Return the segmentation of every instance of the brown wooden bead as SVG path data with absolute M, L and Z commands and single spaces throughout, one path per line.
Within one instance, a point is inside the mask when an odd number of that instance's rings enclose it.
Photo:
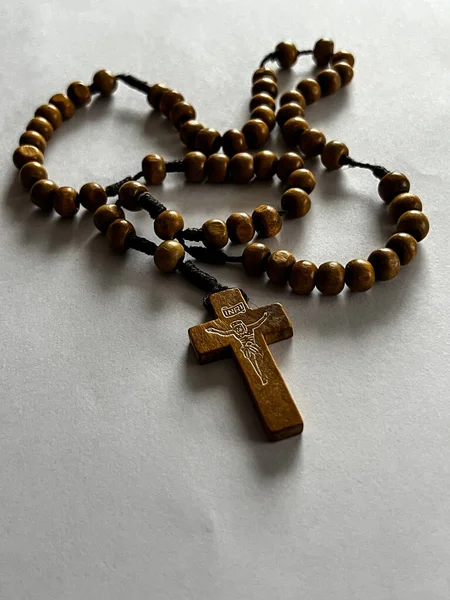
M 316 273 L 315 282 L 317 288 L 322 294 L 327 296 L 336 295 L 342 291 L 344 286 L 345 270 L 343 266 L 339 263 L 334 261 L 330 261 L 320 265 Z
M 385 203 L 390 203 L 397 195 L 409 192 L 410 188 L 410 183 L 408 179 L 404 174 L 397 172 L 390 172 L 381 179 L 378 185 L 378 193 Z
M 383 281 L 389 280 L 395 277 L 400 270 L 400 261 L 398 255 L 391 248 L 382 248 L 374 251 L 369 255 L 368 260 L 371 263 L 375 273 L 376 280 Z
M 93 80 L 94 85 L 102 96 L 107 97 L 113 94 L 117 88 L 117 82 L 116 78 L 111 71 L 104 69 L 95 73 Z
M 260 275 L 266 271 L 267 262 L 269 257 L 271 254 L 270 249 L 264 244 L 259 242 L 255 242 L 248 245 L 244 250 L 242 256 L 242 264 L 247 275 L 254 276 Z
M 288 146 L 298 146 L 300 142 L 300 139 L 303 133 L 309 129 L 309 125 L 307 121 L 302 117 L 298 116 L 299 117 L 294 117 L 285 122 L 282 127 L 282 134 L 285 141 Z
M 217 219 L 211 219 L 202 224 L 202 229 L 204 237 L 204 242 L 205 246 L 209 248 L 218 249 L 222 248 L 226 246 L 228 242 L 228 233 L 226 224 L 224 221 Z
M 57 93 L 50 98 L 49 103 L 57 107 L 60 112 L 62 116 L 63 120 L 67 120 L 71 118 L 75 113 L 76 109 L 75 105 L 66 94 L 61 93 Z
M 322 96 L 327 96 L 331 95 L 339 90 L 341 86 L 341 82 L 339 74 L 335 69 L 330 68 L 322 71 L 317 75 L 317 80 L 321 88 Z
M 27 124 L 27 130 L 31 130 L 36 131 L 44 137 L 46 141 L 50 140 L 53 134 L 53 128 L 49 121 L 42 117 L 35 117 Z
M 281 68 L 285 69 L 289 68 L 295 64 L 298 55 L 298 51 L 295 45 L 291 42 L 280 42 L 276 47 L 276 54 L 278 62 Z
M 306 260 L 296 261 L 292 268 L 289 280 L 289 284 L 291 288 L 296 294 L 303 295 L 307 295 L 311 293 L 315 286 L 315 279 L 317 268 L 315 264 Z
M 51 104 L 46 104 L 39 107 L 35 112 L 35 116 L 42 117 L 48 121 L 51 125 L 54 130 L 58 128 L 62 123 L 63 119 L 61 113 L 57 107 Z
M 278 94 L 278 85 L 272 78 L 266 77 L 258 79 L 253 85 L 252 88 L 252 95 L 255 95 L 259 93 L 264 92 L 270 94 L 274 99 Z
M 306 215 L 309 211 L 311 207 L 311 200 L 308 194 L 302 189 L 293 187 L 285 192 L 284 193 L 281 198 L 281 205 L 283 210 L 287 211 L 287 216 L 290 218 L 300 218 Z
M 294 171 L 290 174 L 288 178 L 287 183 L 288 188 L 299 188 L 309 194 L 313 191 L 316 185 L 316 181 L 315 177 L 312 172 L 307 169 L 302 168 Z
M 176 103 L 173 107 L 170 112 L 170 120 L 177 130 L 186 122 L 192 120 L 196 119 L 196 111 L 192 105 L 184 101 L 181 101 Z
M 230 241 L 237 244 L 245 244 L 252 240 L 255 234 L 254 224 L 251 216 L 245 213 L 233 213 L 227 218 L 226 224 Z
M 55 211 L 63 218 L 71 218 L 78 212 L 80 204 L 78 197 L 78 193 L 73 187 L 65 186 L 57 189 L 53 195 L 53 202 Z
M 273 237 L 278 234 L 282 227 L 282 219 L 277 210 L 273 206 L 265 205 L 260 205 L 252 212 L 252 217 L 255 229 L 261 237 Z
M 299 144 L 300 150 L 308 157 L 314 157 L 319 155 L 322 153 L 326 143 L 326 139 L 324 134 L 320 131 L 316 129 L 309 129 L 304 131 L 300 137 Z
M 244 134 L 240 130 L 236 129 L 230 129 L 223 134 L 222 141 L 222 145 L 224 153 L 230 157 L 236 154 L 247 151 L 247 145 Z
M 313 54 L 313 59 L 316 64 L 320 67 L 327 65 L 330 61 L 333 55 L 334 49 L 334 42 L 331 40 L 322 38 L 317 41 L 314 47 Z
M 401 265 L 409 264 L 416 256 L 418 248 L 418 244 L 415 238 L 411 235 L 407 233 L 397 233 L 390 237 L 386 244 L 386 247 L 390 248 L 398 255 Z
M 331 58 L 331 63 L 333 66 L 337 63 L 342 63 L 342 62 L 346 63 L 352 67 L 354 67 L 355 60 L 353 55 L 349 52 L 345 51 L 340 51 L 338 52 L 333 54 Z
M 227 178 L 230 159 L 225 154 L 215 153 L 208 157 L 206 161 L 205 168 L 205 174 L 209 182 L 216 183 L 220 183 L 224 182 Z
M 352 67 L 348 64 L 344 62 L 340 62 L 342 63 L 337 63 L 333 65 L 333 69 L 338 73 L 340 78 L 341 86 L 344 86 L 350 83 L 354 75 L 354 71 Z
M 169 118 L 171 111 L 175 104 L 179 102 L 184 100 L 184 96 L 177 91 L 169 89 L 163 93 L 160 100 L 159 109 L 162 114 L 168 118 Z
M 248 147 L 253 149 L 257 149 L 263 146 L 267 141 L 269 137 L 269 129 L 265 122 L 260 119 L 251 119 L 244 124 L 242 131 L 245 137 Z
M 107 203 L 107 194 L 104 187 L 94 182 L 90 182 L 83 185 L 80 190 L 79 195 L 79 200 L 82 206 L 92 213 L 95 213 L 97 209 Z
M 20 170 L 19 177 L 21 182 L 25 188 L 25 189 L 30 190 L 33 185 L 38 181 L 42 179 L 48 179 L 47 171 L 41 163 L 34 161 L 26 163 Z
M 142 170 L 145 179 L 148 184 L 153 185 L 157 185 L 161 184 L 164 180 L 166 176 L 166 164 L 164 159 L 158 154 L 148 154 L 142 161 Z
M 265 150 L 257 153 L 254 157 L 254 172 L 256 177 L 261 180 L 265 180 L 270 179 L 275 175 L 277 167 L 278 159 L 276 154 L 271 151 Z
M 394 221 L 399 221 L 398 220 L 402 214 L 408 211 L 413 210 L 422 211 L 422 203 L 419 197 L 413 194 L 409 193 L 402 193 L 395 197 L 392 201 L 389 206 L 389 213 Z
M 108 228 L 111 223 L 118 219 L 124 219 L 125 215 L 124 211 L 118 206 L 114 204 L 105 204 L 98 208 L 94 214 L 93 220 L 96 228 L 105 235 Z
M 269 107 L 265 105 L 260 105 L 251 111 L 251 119 L 259 119 L 265 122 L 269 129 L 269 131 L 272 131 L 275 125 L 276 121 L 276 116 L 274 111 Z
M 41 179 L 34 184 L 31 189 L 30 193 L 31 201 L 38 207 L 45 212 L 50 212 L 53 208 L 53 200 L 54 192 L 58 189 L 58 185 L 54 182 L 46 179 Z
M 429 221 L 425 214 L 417 210 L 410 210 L 401 215 L 397 223 L 397 233 L 407 233 L 411 235 L 419 242 L 423 240 L 428 235 L 429 229 Z
M 372 288 L 375 282 L 375 273 L 372 264 L 368 261 L 361 259 L 355 259 L 347 263 L 345 270 L 345 282 L 346 284 L 352 292 L 365 292 Z
M 344 143 L 336 141 L 331 141 L 326 144 L 321 156 L 321 159 L 323 164 L 327 170 L 334 170 L 338 169 L 342 167 L 341 160 L 343 156 L 348 156 L 349 152 L 347 147 Z
M 277 175 L 282 182 L 286 182 L 292 172 L 302 168 L 304 164 L 303 158 L 298 154 L 294 152 L 289 152 L 282 154 L 279 158 L 277 166 Z
M 319 83 L 315 79 L 311 78 L 307 78 L 299 82 L 297 89 L 301 92 L 305 99 L 307 106 L 316 102 L 320 99 L 322 94 L 321 89 Z
M 196 149 L 208 156 L 219 151 L 222 143 L 221 135 L 217 130 L 210 128 L 204 128 L 199 131 L 196 137 L 195 145 Z
M 181 214 L 174 210 L 165 210 L 157 216 L 154 222 L 154 230 L 156 234 L 160 239 L 167 240 L 173 239 L 184 227 L 184 220 Z
M 91 92 L 89 86 L 79 81 L 76 81 L 69 85 L 67 91 L 67 95 L 77 108 L 83 107 L 90 103 L 91 99 Z
M 14 151 L 13 156 L 13 161 L 15 166 L 20 169 L 26 164 L 33 161 L 38 163 L 43 164 L 44 160 L 44 157 L 42 153 L 37 147 L 30 145 L 21 145 Z
M 247 153 L 243 152 L 234 155 L 230 160 L 229 171 L 230 178 L 233 182 L 238 183 L 248 183 L 252 178 L 254 174 L 254 163 L 253 156 Z
M 266 272 L 271 282 L 282 286 L 288 282 L 293 267 L 296 261 L 295 257 L 289 251 L 283 250 L 277 250 L 270 255 L 267 262 Z
M 157 83 L 151 86 L 150 90 L 147 95 L 147 100 L 150 105 L 154 109 L 158 111 L 160 110 L 160 105 L 161 99 L 164 93 L 170 91 L 170 88 L 164 84 Z
M 142 184 L 136 181 L 128 181 L 121 186 L 119 190 L 119 199 L 121 206 L 127 210 L 134 212 L 142 210 L 142 206 L 140 204 L 137 200 L 138 196 L 143 193 L 147 192 L 147 188 Z
M 36 131 L 28 130 L 23 133 L 20 138 L 19 143 L 21 145 L 30 145 L 35 147 L 43 153 L 46 148 L 46 140 L 41 134 Z
M 300 91 L 296 90 L 291 90 L 282 94 L 280 98 L 280 106 L 283 106 L 287 104 L 292 103 L 299 105 L 304 109 L 306 108 L 306 101 L 303 95 Z
M 304 117 L 304 110 L 301 105 L 293 102 L 282 105 L 276 114 L 276 120 L 280 127 L 281 127 L 289 120 L 294 117 Z
M 251 98 L 249 106 L 251 112 L 258 106 L 265 105 L 274 110 L 275 110 L 276 105 L 275 101 L 271 95 L 262 91 L 261 93 L 255 95 Z
M 200 123 L 194 120 L 189 120 L 180 127 L 180 139 L 183 144 L 192 150 L 195 148 L 195 140 L 198 133 L 201 129 L 204 129 L 204 126 Z
M 174 240 L 166 240 L 161 243 L 156 250 L 154 256 L 154 262 L 156 267 L 161 271 L 165 273 L 169 273 L 174 272 L 181 261 L 183 261 L 185 255 L 185 251 L 182 244 Z
M 125 253 L 128 249 L 126 241 L 128 236 L 135 233 L 135 229 L 131 222 L 130 222 L 125 219 L 117 219 L 110 224 L 106 232 L 107 240 L 111 249 L 117 253 Z
M 185 177 L 188 182 L 195 183 L 199 183 L 203 181 L 205 176 L 205 170 L 206 156 L 201 152 L 193 151 L 186 154 L 183 162 L 185 171 Z
M 267 67 L 260 67 L 255 71 L 253 75 L 252 80 L 253 83 L 262 78 L 269 78 L 276 82 L 277 81 L 277 77 L 275 72 L 271 69 Z

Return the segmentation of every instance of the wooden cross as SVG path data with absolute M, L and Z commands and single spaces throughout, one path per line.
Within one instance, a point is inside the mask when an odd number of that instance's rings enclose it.
M 228 289 L 210 296 L 210 301 L 217 319 L 189 328 L 189 336 L 200 363 L 203 364 L 226 357 L 233 357 L 245 381 L 269 440 L 275 441 L 302 433 L 303 421 L 270 351 L 267 345 L 293 336 L 292 325 L 281 304 L 273 304 L 255 309 L 249 308 L 239 289 Z

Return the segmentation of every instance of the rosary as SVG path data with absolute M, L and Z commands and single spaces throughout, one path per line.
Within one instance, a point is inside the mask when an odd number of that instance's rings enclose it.
M 273 283 L 290 287 L 295 294 L 308 295 L 315 288 L 324 295 L 337 295 L 347 286 L 351 292 L 366 292 L 378 281 L 390 280 L 416 256 L 419 242 L 428 235 L 429 225 L 419 197 L 410 192 L 410 182 L 404 174 L 352 159 L 345 143 L 327 140 L 322 132 L 310 126 L 305 117 L 307 106 L 351 83 L 355 58 L 347 51 L 335 52 L 332 40 L 319 39 L 312 50 L 299 51 L 292 42 L 282 42 L 262 60 L 252 79 L 250 118 L 241 129 L 231 129 L 222 134 L 197 122 L 195 110 L 180 93 L 162 84 L 151 85 L 129 74 L 114 75 L 108 70 L 97 71 L 90 86 L 78 81 L 69 85 L 67 92 L 53 95 L 47 104 L 40 106 L 21 137 L 13 156 L 23 186 L 30 191 L 31 201 L 43 211 L 54 211 L 64 218 L 73 218 L 81 206 L 93 213 L 94 225 L 106 238 L 112 250 L 119 253 L 134 249 L 153 257 L 156 267 L 164 273 L 176 272 L 206 293 L 203 304 L 215 319 L 189 329 L 189 339 L 201 364 L 231 356 L 242 375 L 269 440 L 274 441 L 302 433 L 303 421 L 268 347 L 273 343 L 293 336 L 292 324 L 280 303 L 250 309 L 245 291 L 220 284 L 217 279 L 198 267 L 197 262 L 219 265 L 238 262 L 249 276 L 267 276 Z M 150 106 L 170 120 L 188 151 L 182 160 L 166 161 L 159 154 L 148 154 L 142 161 L 141 171 L 110 185 L 87 183 L 78 190 L 51 182 L 43 165 L 45 148 L 55 129 L 89 103 L 94 95 L 111 96 L 120 81 L 145 94 Z M 304 167 L 304 160 L 318 157 L 327 171 L 346 167 L 368 169 L 378 181 L 378 194 L 387 205 L 396 230 L 383 247 L 372 252 L 367 259 L 353 259 L 345 266 L 331 260 L 318 266 L 307 260 L 298 260 L 287 250 L 272 251 L 260 240 L 275 236 L 281 231 L 283 218 L 294 219 L 305 217 L 311 207 L 310 195 L 317 184 L 313 173 Z M 253 179 L 270 180 L 276 175 L 286 187 L 278 209 L 269 205 L 259 205 L 251 215 L 235 212 L 225 221 L 210 218 L 200 228 L 186 227 L 181 214 L 164 206 L 146 188 L 163 183 L 167 173 L 183 172 L 187 182 L 248 183 Z M 278 84 L 275 71 L 265 65 L 273 60 L 282 69 L 292 68 L 299 57 L 311 55 L 319 70 L 316 78 L 304 78 L 294 89 L 281 94 L 277 111 Z M 138 235 L 123 211 L 133 211 L 146 210 L 154 221 L 154 233 L 163 241 L 159 244 Z M 262 148 L 277 124 L 289 151 L 278 157 L 273 151 L 261 150 L 253 155 L 248 151 Z M 224 249 L 229 244 L 246 244 L 242 253 L 229 255 Z M 108 203 L 108 198 L 118 198 L 114 203 Z

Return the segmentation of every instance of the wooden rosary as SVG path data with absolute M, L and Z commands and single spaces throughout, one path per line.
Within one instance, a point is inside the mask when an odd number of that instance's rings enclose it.
M 68 86 L 67 94 L 54 94 L 47 104 L 40 106 L 21 137 L 13 156 L 22 184 L 30 193 L 32 202 L 43 211 L 56 211 L 61 217 L 72 218 L 82 206 L 93 213 L 94 226 L 103 233 L 114 251 L 123 252 L 131 248 L 153 256 L 156 267 L 165 273 L 176 272 L 207 293 L 203 304 L 214 314 L 215 320 L 188 329 L 190 340 L 201 364 L 232 355 L 243 377 L 270 441 L 276 441 L 302 432 L 303 421 L 268 347 L 271 343 L 293 336 L 292 324 L 280 303 L 250 310 L 244 291 L 222 285 L 213 277 L 199 268 L 186 254 L 201 262 L 213 264 L 239 263 L 248 275 L 267 275 L 273 283 L 290 286 L 295 294 L 308 295 L 316 288 L 324 295 L 338 295 L 346 286 L 353 292 L 366 292 L 378 281 L 390 280 L 415 257 L 419 243 L 428 235 L 429 223 L 419 198 L 410 192 L 410 182 L 404 174 L 352 159 L 344 142 L 326 141 L 324 133 L 310 126 L 305 117 L 307 106 L 351 83 L 354 72 L 354 56 L 346 51 L 334 52 L 334 42 L 320 38 L 312 50 L 298 51 L 293 42 L 282 42 L 262 60 L 252 79 L 250 118 L 241 129 L 230 129 L 223 134 L 196 121 L 196 111 L 180 93 L 162 84 L 151 85 L 129 74 L 114 75 L 106 70 L 97 71 L 90 86 L 77 81 Z M 170 120 L 188 151 L 183 160 L 165 161 L 158 153 L 144 156 L 140 172 L 107 186 L 87 182 L 79 191 L 68 186 L 61 187 L 47 178 L 43 153 L 55 129 L 75 114 L 76 110 L 89 104 L 94 94 L 110 96 L 120 81 L 145 94 L 151 107 Z M 252 239 L 273 237 L 281 231 L 283 218 L 302 218 L 309 212 L 316 179 L 304 165 L 304 158 L 319 157 L 327 170 L 339 169 L 344 166 L 367 169 L 378 179 L 378 194 L 387 205 L 397 229 L 383 247 L 373 251 L 367 259 L 353 259 L 345 267 L 336 261 L 325 262 L 318 267 L 309 260 L 298 260 L 287 250 L 272 251 L 263 243 Z M 181 214 L 164 206 L 137 180 L 144 178 L 148 187 L 161 184 L 168 173 L 183 172 L 187 182 L 232 182 L 244 185 L 254 179 L 269 180 L 276 175 L 287 187 L 281 197 L 281 210 L 268 205 L 259 205 L 252 214 L 232 213 L 225 222 L 214 218 L 207 221 L 199 228 L 186 228 Z M 291 68 L 300 56 L 311 55 L 320 70 L 316 78 L 301 79 L 296 88 L 282 94 L 276 111 L 278 89 L 276 72 L 265 64 L 275 60 L 281 69 Z M 124 209 L 131 212 L 145 209 L 154 221 L 154 233 L 163 241 L 159 245 L 136 234 L 134 227 L 125 217 Z M 278 157 L 273 151 L 261 150 L 252 156 L 248 151 L 263 148 L 276 124 L 289 150 Z M 222 249 L 229 244 L 247 244 L 241 255 L 230 255 Z M 108 198 L 117 197 L 116 203 L 108 203 Z

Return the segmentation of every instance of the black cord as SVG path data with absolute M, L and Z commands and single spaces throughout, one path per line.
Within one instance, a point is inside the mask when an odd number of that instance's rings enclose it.
M 361 168 L 370 170 L 376 178 L 381 179 L 390 172 L 382 166 L 376 165 L 371 165 L 373 164 L 359 162 L 348 156 L 343 155 L 340 160 L 340 164 L 345 165 L 354 168 Z

